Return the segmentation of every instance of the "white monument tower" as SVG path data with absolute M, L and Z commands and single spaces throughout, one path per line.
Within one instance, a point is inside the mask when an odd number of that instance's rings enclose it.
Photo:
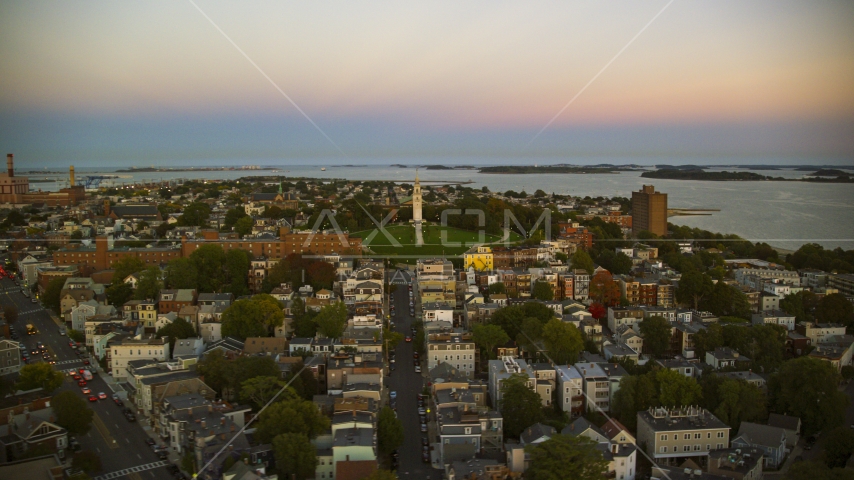
M 413 220 L 415 224 L 420 224 L 422 220 L 422 196 L 420 183 L 419 181 L 417 169 L 416 168 L 416 173 L 412 198 L 413 214 Z

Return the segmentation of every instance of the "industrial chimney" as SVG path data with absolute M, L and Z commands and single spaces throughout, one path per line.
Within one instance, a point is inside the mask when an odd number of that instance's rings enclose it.
M 9 177 L 14 177 L 14 163 L 13 159 L 14 155 L 12 153 L 8 153 L 7 156 L 7 172 Z
M 75 185 L 75 174 L 74 167 L 75 166 L 71 165 L 69 170 L 70 176 L 70 187 L 74 187 Z

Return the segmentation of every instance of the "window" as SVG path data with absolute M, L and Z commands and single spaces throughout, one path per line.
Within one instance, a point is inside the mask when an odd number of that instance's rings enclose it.
M 723 448 L 723 444 L 719 443 L 717 445 L 717 449 L 721 449 Z
M 695 446 L 694 444 L 694 451 L 699 451 L 701 450 L 701 446 L 700 444 L 696 444 Z
M 691 436 L 689 433 L 685 433 L 687 434 L 684 434 L 684 440 L 689 440 Z
M 711 432 L 707 433 L 707 438 L 710 439 L 711 437 Z
M 699 433 L 695 433 L 694 435 L 694 439 L 699 439 L 701 438 L 701 434 Z
M 661 447 L 660 448 L 660 453 L 667 453 L 668 446 L 663 446 Z
M 706 444 L 706 449 L 707 451 L 711 450 L 711 446 L 710 444 Z
M 684 445 L 683 447 L 683 451 L 685 452 L 689 452 L 690 450 L 690 446 L 688 445 Z
M 717 438 L 724 438 L 724 432 L 717 432 Z
M 662 434 L 661 437 L 661 441 L 667 441 L 668 439 L 668 435 L 666 434 Z

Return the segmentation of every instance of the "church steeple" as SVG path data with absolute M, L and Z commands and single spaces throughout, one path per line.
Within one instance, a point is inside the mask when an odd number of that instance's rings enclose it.
M 279 195 L 282 195 L 283 193 L 283 188 L 281 180 L 279 184 L 278 191 Z
M 415 183 L 414 183 L 412 199 L 413 211 L 413 219 L 416 223 L 420 223 L 422 219 L 422 195 L 420 183 L 417 168 L 416 170 Z

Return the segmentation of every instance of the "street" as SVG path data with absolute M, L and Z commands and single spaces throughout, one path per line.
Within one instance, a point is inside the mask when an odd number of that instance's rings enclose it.
M 442 471 L 433 469 L 431 464 L 422 461 L 422 438 L 428 434 L 421 432 L 421 424 L 418 413 L 417 396 L 426 384 L 423 375 L 414 371 L 413 343 L 403 341 L 396 348 L 395 370 L 390 373 L 389 390 L 397 392 L 397 414 L 403 425 L 405 435 L 403 444 L 399 449 L 399 467 L 397 473 L 400 478 L 429 478 L 438 479 L 442 477 Z M 408 286 L 402 282 L 392 280 L 392 284 L 397 284 L 397 289 L 394 295 L 395 314 L 392 318 L 395 325 L 394 330 L 415 340 L 411 329 L 415 318 L 409 315 L 410 311 Z M 407 283 L 412 280 L 409 273 L 395 275 L 395 279 L 404 278 Z M 437 439 L 430 439 L 432 444 Z
M 131 423 L 122 414 L 123 407 L 117 406 L 110 397 L 114 392 L 98 373 L 87 385 L 95 395 L 101 392 L 107 393 L 108 399 L 90 402 L 66 371 L 84 366 L 81 358 L 76 355 L 68 344 L 68 337 L 60 335 L 60 326 L 52 320 L 50 314 L 38 303 L 33 303 L 29 297 L 24 296 L 11 279 L 3 278 L 0 283 L 0 306 L 14 305 L 18 308 L 19 316 L 14 326 L 22 343 L 30 350 L 36 347 L 39 341 L 45 345 L 56 361 L 55 368 L 66 375 L 63 385 L 55 394 L 65 390 L 70 390 L 87 399 L 88 406 L 95 412 L 91 429 L 87 434 L 76 437 L 83 449 L 99 453 L 103 470 L 95 474 L 94 478 L 124 478 L 142 479 L 147 477 L 154 479 L 171 477 L 164 467 L 166 463 L 158 459 L 151 447 L 145 444 L 145 439 L 150 437 L 143 429 L 146 418 L 138 414 L 137 422 Z M 39 331 L 34 335 L 26 335 L 25 324 L 33 324 Z M 42 361 L 40 356 L 32 355 L 29 362 Z M 98 363 L 92 358 L 93 366 Z

